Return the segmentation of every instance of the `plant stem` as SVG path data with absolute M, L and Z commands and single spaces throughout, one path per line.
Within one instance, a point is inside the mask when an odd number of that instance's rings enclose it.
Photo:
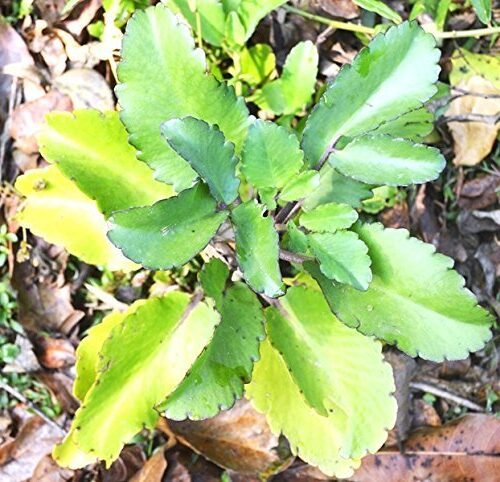
M 331 27 L 337 29 L 368 34 L 368 35 L 372 35 L 375 33 L 375 29 L 361 25 L 348 22 L 344 22 L 340 21 L 332 20 L 322 16 L 316 15 L 300 9 L 286 5 L 281 8 L 290 13 L 294 13 L 303 17 Z
M 282 7 L 285 11 L 299 15 L 303 17 L 331 27 L 336 29 L 362 33 L 369 35 L 374 35 L 376 31 L 372 28 L 357 24 L 333 20 L 327 18 L 322 16 L 313 14 L 297 8 L 286 5 Z M 440 32 L 431 32 L 436 38 L 443 39 L 452 39 L 474 37 L 487 36 L 496 34 L 500 34 L 500 26 L 486 28 L 456 31 Z
M 314 258 L 296 253 L 281 249 L 280 250 L 279 255 L 280 259 L 290 262 L 301 264 L 306 261 L 312 261 Z

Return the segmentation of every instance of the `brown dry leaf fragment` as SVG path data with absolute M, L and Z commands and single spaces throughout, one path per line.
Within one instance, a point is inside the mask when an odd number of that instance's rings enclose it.
M 166 454 L 167 460 L 167 469 L 162 482 L 220 482 L 221 478 L 222 470 L 218 467 L 205 459 L 195 454 L 190 450 L 182 446 L 177 446 L 171 450 L 167 450 Z M 247 482 L 254 482 L 251 477 Z
M 66 482 L 72 479 L 74 472 L 69 469 L 60 467 L 52 458 L 50 455 L 45 455 L 37 465 L 33 474 L 29 480 L 29 482 Z
M 383 225 L 388 228 L 404 228 L 409 229 L 410 225 L 410 221 L 409 212 L 408 206 L 405 200 L 401 201 L 401 202 L 390 208 L 385 209 L 381 214 L 380 212 L 379 218 Z
M 457 220 L 457 226 L 462 234 L 475 234 L 481 232 L 498 232 L 500 228 L 500 210 L 488 211 L 469 211 L 465 210 L 459 213 Z
M 29 339 L 21 335 L 16 335 L 15 344 L 20 350 L 18 354 L 13 362 L 5 365 L 2 369 L 3 373 L 28 373 L 37 371 L 41 369 L 41 367 L 33 350 L 33 346 Z
M 44 122 L 45 115 L 50 112 L 57 110 L 71 111 L 73 107 L 71 100 L 68 96 L 55 89 L 42 97 L 33 101 L 25 103 L 17 107 L 12 113 L 10 131 L 10 135 L 15 141 L 15 147 L 27 154 L 34 154 L 38 152 L 38 145 L 36 140 L 36 136 Z
M 68 340 L 60 338 L 55 338 L 47 336 L 39 336 L 35 338 L 35 345 L 38 359 L 45 368 L 54 369 L 59 369 L 71 366 L 75 364 L 75 350 L 72 344 Z
M 441 420 L 435 408 L 429 403 L 422 399 L 416 399 L 413 404 L 413 428 L 426 427 L 434 427 L 441 426 L 442 424 Z
M 322 14 L 327 14 L 333 17 L 348 19 L 356 18 L 359 14 L 359 7 L 351 0 L 310 0 L 307 2 L 312 11 Z
M 55 425 L 47 423 L 37 416 L 31 416 L 24 422 L 14 440 L 8 447 L 0 446 L 1 458 L 8 461 L 0 467 L 0 480 L 13 482 L 24 481 L 31 478 L 36 468 L 43 457 L 51 452 L 53 446 L 61 440 L 64 435 L 62 429 L 58 429 Z M 1 453 L 5 450 L 9 452 L 6 454 Z M 8 455 L 5 459 L 3 455 Z
M 104 77 L 95 70 L 83 68 L 79 69 L 76 68 L 68 71 L 54 80 L 53 86 L 63 93 L 70 97 L 73 103 L 74 109 L 96 109 L 101 111 L 114 110 L 114 101 L 112 92 Z
M 94 18 L 97 12 L 102 6 L 102 0 L 89 0 L 89 1 L 78 3 L 73 9 L 68 17 L 63 23 L 67 30 L 75 36 L 78 37 Z
M 480 96 L 464 95 L 453 100 L 446 113 L 447 117 L 466 119 L 470 117 L 485 116 L 485 121 L 480 122 L 476 121 L 452 121 L 447 124 L 453 138 L 455 156 L 452 162 L 457 166 L 473 166 L 482 161 L 491 151 L 500 128 L 500 122 L 495 123 L 490 120 L 500 113 L 500 98 L 485 98 Z M 478 94 L 490 94 L 499 95 L 500 91 L 487 80 L 479 76 L 474 76 L 459 83 L 457 87 L 466 91 Z
M 32 66 L 34 63 L 32 58 L 24 41 L 18 33 L 8 24 L 0 20 L 0 71 L 7 66 L 14 64 L 26 66 Z M 6 103 L 9 97 L 12 80 L 12 76 L 0 73 L 0 123 L 2 122 L 1 112 L 6 110 Z
M 73 382 L 73 378 L 61 372 L 51 371 L 42 371 L 37 374 L 37 378 L 53 393 L 60 405 L 63 411 L 67 413 L 72 414 L 76 412 L 80 405 L 78 401 L 74 396 L 72 390 Z
M 101 476 L 100 480 L 103 482 L 129 482 L 132 476 L 142 468 L 146 460 L 146 458 L 143 451 L 139 445 L 129 445 L 124 448 L 121 453 L 119 458 L 114 462 L 109 469 L 104 469 L 102 465 L 99 471 Z
M 399 351 L 391 350 L 384 353 L 385 360 L 389 362 L 393 370 L 394 378 L 396 387 L 395 396 L 397 401 L 398 411 L 395 427 L 389 433 L 386 445 L 395 445 L 406 439 L 411 425 L 411 419 L 409 406 L 410 398 L 410 382 L 415 372 L 416 366 L 415 360 Z
M 325 475 L 318 469 L 309 465 L 307 465 L 300 461 L 296 461 L 293 465 L 272 479 L 275 482 L 308 482 L 329 481 L 333 479 Z
M 500 465 L 500 419 L 492 415 L 475 415 L 465 416 L 441 427 L 417 430 L 404 445 L 405 454 L 401 454 L 398 448 L 387 449 L 363 459 L 362 465 L 350 480 L 358 482 L 408 482 L 418 480 L 429 482 L 444 482 L 472 480 L 492 482 L 498 480 Z
M 169 421 L 170 427 L 180 441 L 216 464 L 227 469 L 246 474 L 267 475 L 280 471 L 290 464 L 293 459 L 287 453 L 283 456 L 280 452 L 278 438 L 271 433 L 264 416 L 255 411 L 247 401 L 241 399 L 232 409 L 222 412 L 214 418 L 197 422 L 191 421 L 177 422 Z
M 167 467 L 167 461 L 165 457 L 165 449 L 166 448 L 162 447 L 154 453 L 146 462 L 143 466 L 132 478 L 129 482 L 162 482 L 165 471 Z
M 472 210 L 483 209 L 493 204 L 498 201 L 500 193 L 500 175 L 489 174 L 484 176 L 478 177 L 464 183 L 459 195 L 458 204 L 460 208 Z
M 31 253 L 31 260 L 20 263 L 16 263 L 13 274 L 12 283 L 17 292 L 18 306 L 18 320 L 28 331 L 37 332 L 41 330 L 60 332 L 67 335 L 80 319 L 84 316 L 83 312 L 74 309 L 71 303 L 71 293 L 70 284 L 65 283 L 64 274 L 65 262 L 60 260 L 66 256 L 62 250 L 60 256 L 56 256 L 56 247 L 48 246 L 40 240 Z
M 56 22 L 61 16 L 65 6 L 67 0 L 35 0 L 35 4 L 40 13 L 42 18 L 50 25 Z

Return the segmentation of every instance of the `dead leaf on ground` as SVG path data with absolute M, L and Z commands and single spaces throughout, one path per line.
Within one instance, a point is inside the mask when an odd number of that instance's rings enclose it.
M 104 469 L 102 465 L 100 468 L 101 482 L 129 482 L 132 476 L 139 471 L 144 464 L 146 459 L 144 452 L 139 445 L 129 445 L 124 448 L 121 453 L 119 458 L 114 462 L 109 469 Z
M 457 166 L 472 166 L 481 162 L 491 151 L 496 140 L 500 127 L 500 123 L 471 121 L 454 121 L 447 124 L 453 138 L 455 156 L 452 162 Z M 466 91 L 478 94 L 495 94 L 497 98 L 485 98 L 480 96 L 464 95 L 457 98 L 452 101 L 446 113 L 447 117 L 488 116 L 496 116 L 500 111 L 500 99 L 498 95 L 500 91 L 487 80 L 479 76 L 474 76 L 459 83 L 457 87 Z
M 462 234 L 474 234 L 482 232 L 497 232 L 500 228 L 500 210 L 488 211 L 481 211 L 477 210 L 473 211 L 467 211 L 463 210 L 459 215 L 457 219 L 457 226 Z
M 42 458 L 36 467 L 34 472 L 28 482 L 66 482 L 72 479 L 74 473 L 72 470 L 60 467 L 53 459 L 50 455 L 47 455 Z
M 62 410 L 67 413 L 72 414 L 78 409 L 80 404 L 73 394 L 72 388 L 73 386 L 73 378 L 61 372 L 45 370 L 46 371 L 40 371 L 36 376 L 51 392 L 55 397 L 61 406 Z
M 13 111 L 11 118 L 10 135 L 15 141 L 15 147 L 27 154 L 38 154 L 38 145 L 36 140 L 36 136 L 45 121 L 45 115 L 50 112 L 55 111 L 70 111 L 74 108 L 70 97 L 54 88 L 51 92 L 33 101 L 22 104 Z
M 329 16 L 347 19 L 352 19 L 359 16 L 359 7 L 351 0 L 310 0 L 304 3 L 309 4 L 310 9 L 314 12 L 322 14 L 328 14 Z
M 41 367 L 35 354 L 33 345 L 29 339 L 22 335 L 17 335 L 15 339 L 15 345 L 19 348 L 19 352 L 15 359 L 10 363 L 3 366 L 2 371 L 4 373 L 26 373 L 35 372 L 41 369 Z
M 413 401 L 413 419 L 412 424 L 414 428 L 427 427 L 436 427 L 442 425 L 441 419 L 433 405 L 429 403 L 422 399 L 418 399 Z
M 146 462 L 143 466 L 132 478 L 129 482 L 162 482 L 165 471 L 167 467 L 167 461 L 165 457 L 165 447 L 160 447 Z
M 68 96 L 72 101 L 74 109 L 96 109 L 101 111 L 114 110 L 114 101 L 112 91 L 103 76 L 96 71 L 91 69 L 81 68 L 83 69 L 73 69 L 66 72 L 62 75 L 54 80 L 53 86 L 60 91 Z
M 3 444 L 0 448 L 1 459 L 8 461 L 0 467 L 0 480 L 12 482 L 20 482 L 31 478 L 36 468 L 43 457 L 51 452 L 54 445 L 60 441 L 64 434 L 62 430 L 53 425 L 46 422 L 37 416 L 31 416 L 22 425 L 13 442 L 7 445 Z
M 222 470 L 214 464 L 208 461 L 204 458 L 193 453 L 184 446 L 178 446 L 166 452 L 167 462 L 167 469 L 162 482 L 220 482 L 221 478 Z M 249 477 L 245 482 L 258 482 Z
M 36 246 L 32 249 L 30 260 L 15 265 L 12 281 L 13 286 L 17 292 L 18 306 L 18 321 L 29 331 L 35 332 L 44 330 L 68 334 L 84 315 L 81 311 L 74 309 L 71 303 L 71 285 L 64 280 L 64 272 L 66 253 L 60 249 L 38 240 Z
M 500 419 L 492 415 L 478 415 L 465 416 L 441 427 L 417 430 L 404 444 L 405 453 L 401 454 L 398 448 L 387 449 L 363 459 L 362 466 L 350 480 L 358 482 L 408 482 L 418 480 L 429 482 L 463 481 L 467 480 L 492 481 L 498 480 L 500 445 Z
M 0 20 L 0 72 L 6 65 L 19 64 L 29 66 L 33 65 L 33 60 L 24 41 L 18 33 L 8 24 Z M 12 76 L 0 73 L 0 113 L 6 109 L 6 103 L 9 98 L 10 91 L 12 80 Z M 0 123 L 1 121 L 1 113 L 0 115 Z
M 500 188 L 500 175 L 490 174 L 472 179 L 464 183 L 460 192 L 460 196 L 458 200 L 458 205 L 460 208 L 472 210 L 484 209 L 492 205 L 498 201 L 500 193 L 498 192 Z
M 169 425 L 180 441 L 220 466 L 238 472 L 248 474 L 270 474 L 282 470 L 294 459 L 288 454 L 283 455 L 279 446 L 279 439 L 272 434 L 263 415 L 255 411 L 247 401 L 241 399 L 232 409 L 222 412 L 214 418 L 198 422 L 190 421 L 177 422 L 169 421 Z
M 400 352 L 394 350 L 390 350 L 383 354 L 387 362 L 389 362 L 392 368 L 396 387 L 395 396 L 397 401 L 398 411 L 395 427 L 389 433 L 386 445 L 396 444 L 406 439 L 411 425 L 411 418 L 409 405 L 410 401 L 410 382 L 415 372 L 416 366 L 415 360 L 408 356 Z
M 317 482 L 330 481 L 332 479 L 324 474 L 316 468 L 306 464 L 300 461 L 296 461 L 293 465 L 273 478 L 273 482 Z
M 71 366 L 75 364 L 75 350 L 72 344 L 68 340 L 61 338 L 55 338 L 47 336 L 36 336 L 34 339 L 38 359 L 45 368 L 54 369 L 59 369 Z

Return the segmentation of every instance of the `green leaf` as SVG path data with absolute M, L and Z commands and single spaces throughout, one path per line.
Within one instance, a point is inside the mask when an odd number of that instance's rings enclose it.
M 287 229 L 286 233 L 284 237 L 284 244 L 287 249 L 293 252 L 304 254 L 308 254 L 309 245 L 309 241 L 307 236 L 304 232 L 299 229 L 293 221 L 289 221 L 287 224 Z
M 311 231 L 322 232 L 330 232 L 332 233 L 340 229 L 346 229 L 353 225 L 358 220 L 358 215 L 356 211 L 346 204 L 327 203 L 316 207 L 310 211 L 302 214 L 299 221 L 300 225 Z
M 341 150 L 335 150 L 330 156 L 328 160 L 331 165 L 340 172 L 345 175 L 366 183 L 391 185 L 396 186 L 404 186 L 416 183 L 422 183 L 436 179 L 445 166 L 446 162 L 439 150 L 422 144 L 414 144 L 413 142 L 384 135 L 367 135 L 358 137 L 348 144 Z
M 237 7 L 236 12 L 239 21 L 243 27 L 244 35 L 237 44 L 243 45 L 252 35 L 260 21 L 273 10 L 286 3 L 286 0 L 240 0 Z
M 433 129 L 434 115 L 424 107 L 417 109 L 413 110 L 398 117 L 382 124 L 371 133 L 374 134 L 386 134 L 395 137 L 405 138 L 417 142 L 421 140 L 432 132 Z
M 242 165 L 241 170 L 250 183 L 258 189 L 273 188 L 280 189 L 297 174 L 303 164 L 303 155 L 296 136 L 285 128 L 271 122 L 257 119 L 251 126 L 242 153 Z
M 320 205 L 333 202 L 336 203 L 347 204 L 355 208 L 361 208 L 363 200 L 371 198 L 373 195 L 369 186 L 348 177 L 342 175 L 326 163 L 320 170 L 320 181 L 319 185 L 311 194 L 307 196 L 302 207 L 305 211 L 309 211 Z
M 104 266 L 111 270 L 130 270 L 137 269 L 137 265 L 124 257 L 121 253 L 108 239 L 106 235 L 108 228 L 104 216 L 99 210 L 95 202 L 80 191 L 74 182 L 67 179 L 55 165 L 44 168 L 31 170 L 16 179 L 15 188 L 26 198 L 21 211 L 17 214 L 16 218 L 22 226 L 51 243 L 62 246 L 69 252 L 89 264 Z
M 186 293 L 174 292 L 163 297 L 149 300 L 113 329 L 102 347 L 97 379 L 87 394 L 82 405 L 76 414 L 70 431 L 63 443 L 54 449 L 54 457 L 60 465 L 76 469 L 98 459 L 104 459 L 108 467 L 118 457 L 123 445 L 144 427 L 154 428 L 159 415 L 154 409 L 182 380 L 193 363 L 210 340 L 220 319 L 218 314 L 203 303 L 190 302 L 190 298 Z
M 120 324 L 130 315 L 134 312 L 147 301 L 142 299 L 135 302 L 124 311 L 114 311 L 108 315 L 98 324 L 90 328 L 86 336 L 80 343 L 76 351 L 76 375 L 73 387 L 73 393 L 78 400 L 83 401 L 86 395 L 94 383 L 98 375 L 99 359 L 99 354 L 105 341 L 109 336 L 114 327 Z
M 204 291 L 206 295 L 214 300 L 217 308 L 221 311 L 223 297 L 230 274 L 229 269 L 225 263 L 219 259 L 213 257 L 209 262 L 205 264 L 199 274 L 199 278 Z
M 320 268 L 323 274 L 332 280 L 353 286 L 356 290 L 367 290 L 372 278 L 372 274 L 370 268 L 371 262 L 366 245 L 361 241 L 355 233 L 351 232 L 342 231 L 337 233 L 311 234 L 308 236 L 311 249 L 320 262 Z
M 221 309 L 221 321 L 210 344 L 195 363 L 187 376 L 176 390 L 162 403 L 157 407 L 168 418 L 175 420 L 199 420 L 215 416 L 219 411 L 229 409 L 243 394 L 243 386 L 250 381 L 254 362 L 259 358 L 259 343 L 265 338 L 264 327 L 264 319 L 260 303 L 253 292 L 244 283 L 237 283 L 227 290 Z
M 192 116 L 218 126 L 228 140 L 234 143 L 238 153 L 246 136 L 249 122 L 248 111 L 243 100 L 236 97 L 232 88 L 218 83 L 214 77 L 206 74 L 206 60 L 201 50 L 195 50 L 194 42 L 188 28 L 179 22 L 174 14 L 167 8 L 160 4 L 142 11 L 137 11 L 128 23 L 122 49 L 122 60 L 118 68 L 118 76 L 120 83 L 115 89 L 122 109 L 120 116 L 131 136 L 129 141 L 140 151 L 139 158 L 147 163 L 155 172 L 156 179 L 172 184 L 179 191 L 190 186 L 197 174 L 166 144 L 160 133 L 160 125 L 167 120 Z
M 373 12 L 383 17 L 388 19 L 397 24 L 402 22 L 401 16 L 395 11 L 383 2 L 379 0 L 353 0 L 355 4 L 368 11 Z
M 376 128 L 383 123 L 417 108 L 433 96 L 436 91 L 435 83 L 438 77 L 440 52 L 435 47 L 435 39 L 415 23 L 404 22 L 398 26 L 390 28 L 386 33 L 377 35 L 355 58 L 352 65 L 344 67 L 327 90 L 309 117 L 304 131 L 302 145 L 310 166 L 315 166 L 325 153 L 343 136 L 354 137 Z
M 211 126 L 201 120 L 190 117 L 182 119 L 173 119 L 161 125 L 161 131 L 171 148 L 191 165 L 191 166 L 208 185 L 213 196 L 221 203 L 230 204 L 235 200 L 238 195 L 239 181 L 236 177 L 236 165 L 238 161 L 234 154 L 234 144 L 226 142 L 223 133 L 215 126 Z
M 51 112 L 46 117 L 46 122 L 38 137 L 41 155 L 49 162 L 57 164 L 59 169 L 65 176 L 74 181 L 82 192 L 96 201 L 100 210 L 108 217 L 112 211 L 137 206 L 148 205 L 172 195 L 172 189 L 164 184 L 153 180 L 153 172 L 146 166 L 137 160 L 134 148 L 128 144 L 126 131 L 119 119 L 118 113 L 111 111 L 103 113 L 93 110 L 80 110 L 72 113 L 66 112 Z
M 235 233 L 237 259 L 246 281 L 255 292 L 264 293 L 272 298 L 283 294 L 283 287 L 279 265 L 279 254 L 278 235 L 274 227 L 272 218 L 262 216 L 263 208 L 254 201 L 250 201 L 240 205 L 232 211 L 231 217 L 234 225 Z
M 293 201 L 305 198 L 307 196 L 313 192 L 320 186 L 320 174 L 314 170 L 307 170 L 298 174 L 285 185 L 279 197 L 283 201 Z
M 316 81 L 318 61 L 318 55 L 316 47 L 311 41 L 299 42 L 290 52 L 283 67 L 282 74 L 280 78 L 266 84 L 261 91 L 257 93 L 254 100 L 261 109 L 272 111 L 275 115 L 294 115 L 301 111 L 310 100 L 313 93 Z
M 176 6 L 178 10 L 188 22 L 196 33 L 198 28 L 197 21 L 197 17 L 199 16 L 201 27 L 201 35 L 204 40 L 214 46 L 221 47 L 224 39 L 226 17 L 223 6 L 219 0 L 196 0 L 193 2 L 189 0 L 171 0 L 168 6 L 174 10 Z M 195 8 L 193 11 L 189 4 L 194 4 Z
M 240 73 L 239 78 L 244 81 L 253 86 L 259 85 L 270 78 L 274 71 L 276 64 L 276 59 L 271 47 L 266 44 L 257 44 L 249 48 L 243 48 L 237 59 L 240 69 Z
M 178 196 L 161 201 L 151 206 L 136 208 L 115 212 L 109 222 L 111 227 L 108 236 L 115 246 L 121 249 L 125 256 L 139 263 L 145 267 L 153 269 L 167 269 L 183 265 L 205 248 L 227 216 L 227 211 L 216 212 L 216 202 L 210 195 L 206 185 L 199 183 L 192 188 L 181 192 Z
M 292 451 L 308 463 L 318 466 L 326 474 L 341 477 L 349 476 L 359 462 L 347 459 L 357 459 L 365 455 L 366 451 L 374 452 L 385 442 L 387 431 L 394 425 L 397 409 L 395 400 L 390 394 L 395 390 L 391 367 L 384 362 L 380 343 L 362 335 L 344 325 L 332 315 L 320 292 L 300 287 L 291 287 L 282 300 L 282 311 L 276 308 L 270 308 L 266 310 L 268 336 L 275 350 L 266 341 L 261 348 L 261 361 L 256 364 L 251 382 L 247 387 L 247 394 L 258 411 L 265 413 L 273 433 L 282 433 L 288 438 Z
M 492 319 L 488 312 L 479 306 L 473 295 L 464 288 L 464 279 L 452 269 L 453 260 L 435 252 L 434 247 L 409 236 L 408 230 L 400 229 L 385 229 L 379 224 L 357 225 L 355 229 L 361 239 L 368 247 L 372 265 L 373 280 L 366 292 L 360 292 L 348 286 L 336 286 L 314 273 L 332 309 L 343 322 L 368 335 L 373 335 L 391 344 L 396 344 L 398 348 L 411 356 L 416 356 L 435 361 L 462 359 L 467 357 L 468 353 L 480 349 L 491 336 L 490 327 Z
M 492 4 L 491 0 L 471 0 L 471 3 L 478 18 L 483 24 L 488 25 L 491 21 L 492 8 Z

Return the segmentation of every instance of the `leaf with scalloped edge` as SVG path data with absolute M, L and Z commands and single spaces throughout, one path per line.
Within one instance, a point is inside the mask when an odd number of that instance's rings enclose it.
M 88 264 L 104 266 L 111 270 L 133 270 L 139 267 L 125 257 L 108 239 L 106 235 L 108 228 L 104 216 L 99 210 L 95 202 L 80 191 L 74 182 L 67 179 L 56 166 L 52 165 L 44 168 L 30 170 L 16 179 L 15 188 L 26 198 L 21 210 L 16 217 L 20 224 L 36 235 L 44 238 L 49 242 L 63 247 L 69 252 Z
M 75 367 L 76 371 L 76 375 L 73 387 L 73 393 L 78 400 L 82 401 L 95 381 L 99 364 L 99 354 L 105 341 L 109 336 L 114 327 L 123 322 L 126 317 L 135 312 L 138 308 L 144 304 L 147 300 L 140 299 L 135 302 L 124 311 L 120 311 L 116 310 L 104 317 L 102 321 L 88 330 L 87 334 L 79 344 L 76 353 L 76 362 Z
M 371 262 L 366 245 L 359 238 L 356 233 L 348 231 L 342 231 L 334 233 L 315 233 L 308 235 L 309 245 L 313 253 L 319 261 L 322 273 L 330 279 L 342 283 L 350 285 L 359 290 L 366 290 L 372 279 L 372 274 L 370 268 Z
M 358 213 L 347 204 L 331 203 L 327 203 L 318 206 L 311 210 L 302 214 L 299 221 L 300 225 L 311 231 L 320 232 L 330 232 L 332 233 L 338 230 L 348 228 L 354 224 L 358 218 Z
M 262 109 L 270 111 L 277 115 L 294 115 L 301 111 L 311 99 L 314 89 L 316 81 L 318 66 L 318 54 L 316 46 L 311 41 L 300 42 L 294 46 L 287 57 L 280 78 L 267 83 L 261 90 L 257 92 L 253 100 Z
M 319 283 L 331 308 L 341 321 L 365 334 L 374 336 L 396 346 L 411 356 L 417 356 L 434 361 L 464 359 L 471 352 L 481 349 L 491 337 L 492 316 L 480 307 L 472 293 L 464 288 L 464 279 L 452 269 L 454 260 L 440 254 L 436 254 L 434 246 L 410 237 L 408 231 L 403 229 L 385 229 L 379 224 L 357 224 L 354 229 L 368 247 L 372 265 L 373 279 L 367 291 L 362 292 L 345 285 L 337 286 L 313 269 L 311 272 Z M 307 270 L 312 267 L 305 263 Z
M 255 292 L 264 293 L 272 298 L 283 294 L 283 285 L 279 265 L 279 239 L 271 216 L 263 217 L 263 207 L 254 201 L 249 201 L 241 204 L 232 211 L 231 216 L 235 232 L 236 248 L 237 259 L 246 281 Z
M 303 155 L 296 135 L 285 128 L 269 121 L 257 120 L 251 126 L 242 153 L 242 161 L 241 168 L 242 172 L 250 183 L 259 190 L 269 188 L 280 189 L 296 176 L 303 164 Z
M 234 145 L 226 141 L 223 134 L 217 126 L 209 125 L 205 121 L 191 117 L 186 117 L 182 119 L 172 119 L 162 124 L 161 129 L 162 134 L 172 149 L 186 161 L 208 185 L 212 194 L 216 200 L 227 205 L 232 203 L 238 195 L 239 180 L 236 176 L 236 166 L 238 161 L 234 153 Z
M 121 108 L 120 117 L 130 135 L 130 142 L 139 150 L 139 159 L 146 162 L 155 172 L 155 178 L 161 181 L 174 184 L 174 188 L 179 191 L 190 186 L 197 176 L 188 163 L 181 158 L 167 145 L 160 132 L 160 125 L 167 120 L 192 116 L 203 120 L 212 125 L 217 125 L 229 141 L 234 143 L 238 153 L 246 136 L 249 123 L 248 111 L 243 99 L 236 97 L 233 88 L 219 82 L 212 76 L 206 73 L 207 67 L 204 53 L 195 47 L 191 32 L 167 7 L 159 4 L 142 11 L 136 11 L 127 26 L 122 49 L 122 60 L 118 67 L 118 77 L 120 82 L 115 89 Z
M 435 39 L 414 22 L 405 22 L 376 36 L 366 48 L 362 49 L 353 61 L 352 65 L 344 66 L 324 94 L 308 118 L 303 135 L 302 144 L 309 166 L 315 166 L 331 145 L 335 144 L 342 136 L 354 137 L 375 129 L 383 123 L 417 108 L 433 96 L 436 91 L 435 83 L 438 77 L 440 52 L 435 46 Z
M 236 45 L 242 45 L 251 37 L 260 21 L 273 10 L 286 3 L 286 0 L 241 0 L 232 3 L 232 9 L 230 5 L 224 5 L 229 11 L 227 12 L 226 23 L 233 23 L 232 28 L 226 28 L 226 41 Z M 236 29 L 240 34 L 236 36 L 229 34 Z
M 393 137 L 399 137 L 415 141 L 416 142 L 420 141 L 432 132 L 434 125 L 434 115 L 424 107 L 422 107 L 408 112 L 396 118 L 383 123 L 374 130 L 369 133 L 374 134 L 385 134 L 390 135 Z
M 361 208 L 363 200 L 371 198 L 373 194 L 370 186 L 343 175 L 336 171 L 330 165 L 326 164 L 320 169 L 320 177 L 319 186 L 310 194 L 306 197 L 303 206 L 303 211 L 309 211 L 320 205 L 333 202 L 334 203 L 348 204 L 354 208 Z
M 71 429 L 62 444 L 54 448 L 53 457 L 61 465 L 76 469 L 102 458 L 108 467 L 118 457 L 123 445 L 144 427 L 153 428 L 159 416 L 154 407 L 176 388 L 212 337 L 215 328 L 220 320 L 219 315 L 205 304 L 191 299 L 189 295 L 179 292 L 172 292 L 161 298 L 150 299 L 112 329 L 102 348 L 97 379 L 86 395 L 82 405 L 76 413 Z
M 445 159 L 438 149 L 403 139 L 395 138 L 385 135 L 365 135 L 356 138 L 342 149 L 334 151 L 328 158 L 330 165 L 345 175 L 366 183 L 396 186 L 404 186 L 415 183 L 422 183 L 436 179 L 444 168 L 446 163 Z
M 395 23 L 400 23 L 402 20 L 401 16 L 394 10 L 387 5 L 381 0 L 353 0 L 355 4 L 364 9 L 368 11 L 373 12 L 381 16 L 390 20 Z
M 199 280 L 206 295 L 214 300 L 218 310 L 220 310 L 222 306 L 223 298 L 230 275 L 230 270 L 224 262 L 217 258 L 213 258 L 205 264 L 199 274 Z
M 122 211 L 116 211 L 109 221 L 110 229 L 108 233 L 109 239 L 130 259 L 152 269 L 168 269 L 182 266 L 204 249 L 227 217 L 228 211 L 216 211 L 216 201 L 211 197 L 207 186 L 201 182 L 193 187 L 182 192 L 178 196 L 160 201 L 151 206 L 132 208 Z
M 274 307 L 266 309 L 267 329 L 270 343 L 264 342 L 261 348 L 261 361 L 256 364 L 251 382 L 247 387 L 246 392 L 256 409 L 266 414 L 273 433 L 283 433 L 289 441 L 293 452 L 309 463 L 318 466 L 325 473 L 342 477 L 352 474 L 352 468 L 359 466 L 358 462 L 348 459 L 360 459 L 367 451 L 374 452 L 385 442 L 387 431 L 394 425 L 397 409 L 395 400 L 391 395 L 395 388 L 390 366 L 384 361 L 380 343 L 362 335 L 344 325 L 333 316 L 320 292 L 302 287 L 291 287 L 285 297 L 280 299 L 284 312 Z
M 304 198 L 316 190 L 320 184 L 320 174 L 314 170 L 306 170 L 301 172 L 287 183 L 284 187 L 279 196 L 280 201 L 284 201 L 288 202 L 302 199 Z
M 168 418 L 175 420 L 200 420 L 214 416 L 222 410 L 229 409 L 237 399 L 242 397 L 244 384 L 250 381 L 254 363 L 259 357 L 259 344 L 265 338 L 264 325 L 264 318 L 261 305 L 255 294 L 244 283 L 237 283 L 226 290 L 220 310 L 222 320 L 216 329 L 212 340 L 205 350 L 195 363 L 182 383 L 157 408 Z
M 73 180 L 82 192 L 96 201 L 101 211 L 108 217 L 113 211 L 131 207 L 149 205 L 161 199 L 170 197 L 173 193 L 172 188 L 153 179 L 153 172 L 143 163 L 137 160 L 135 149 L 128 143 L 126 130 L 120 120 L 117 112 L 109 111 L 104 113 L 94 110 L 80 110 L 72 113 L 66 112 L 51 112 L 46 117 L 46 122 L 37 138 L 42 156 L 50 163 L 55 163 L 63 174 L 69 179 Z
M 217 47 L 221 47 L 224 39 L 226 16 L 222 3 L 218 0 L 205 0 L 193 2 L 189 0 L 170 0 L 169 7 L 173 10 L 177 9 L 188 22 L 196 33 L 198 29 L 197 20 L 199 15 L 201 35 L 205 41 Z M 191 5 L 194 5 L 194 11 Z

